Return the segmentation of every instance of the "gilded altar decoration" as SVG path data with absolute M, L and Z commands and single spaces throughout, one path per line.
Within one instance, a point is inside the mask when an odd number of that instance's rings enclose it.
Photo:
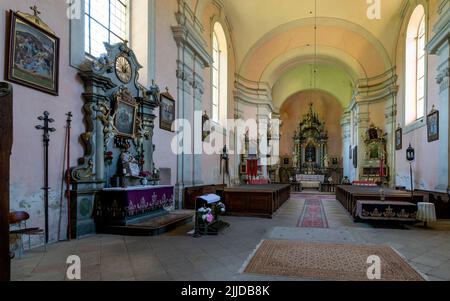
M 386 145 L 387 144 L 386 135 L 381 129 L 372 124 L 370 126 L 364 134 L 363 138 L 365 146 L 365 156 L 361 168 L 361 180 L 380 183 L 386 183 L 389 178 L 389 168 L 387 160 L 388 157 Z
M 325 123 L 320 120 L 319 117 L 313 108 L 313 104 L 311 102 L 309 112 L 300 123 L 294 137 L 294 156 L 293 160 L 295 169 L 299 172 L 309 174 L 321 173 L 319 171 L 324 168 L 328 168 L 330 163 L 327 151 L 328 134 L 325 127 Z

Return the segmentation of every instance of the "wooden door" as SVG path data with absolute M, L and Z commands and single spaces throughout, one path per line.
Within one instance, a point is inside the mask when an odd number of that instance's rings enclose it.
M 12 95 L 12 89 L 11 85 L 4 83 L 0 83 L 0 237 L 3 237 L 0 241 L 0 281 L 6 281 L 10 280 L 10 266 L 9 243 L 9 223 L 8 219 L 9 209 L 9 187 L 10 165 L 10 159 L 12 143 L 12 124 L 13 120 Z

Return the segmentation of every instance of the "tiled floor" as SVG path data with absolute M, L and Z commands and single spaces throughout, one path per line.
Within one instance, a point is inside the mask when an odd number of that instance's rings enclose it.
M 66 260 L 69 255 L 77 255 L 81 258 L 82 270 L 82 280 L 185 280 L 221 280 L 225 281 L 236 280 L 302 280 L 298 279 L 240 274 L 239 270 L 263 238 L 311 241 L 318 241 L 371 244 L 389 244 L 402 254 L 410 264 L 427 276 L 429 280 L 450 280 L 450 221 L 442 221 L 431 225 L 432 229 L 424 229 L 418 226 L 405 230 L 376 228 L 360 223 L 354 223 L 338 201 L 325 202 L 325 207 L 330 229 L 301 229 L 296 226 L 305 201 L 289 200 L 276 214 L 273 219 L 244 218 L 240 217 L 225 217 L 231 226 L 218 236 L 194 238 L 185 234 L 190 228 L 186 227 L 159 237 L 129 237 L 98 235 L 68 242 L 57 243 L 48 247 L 46 253 L 39 249 L 26 253 L 22 259 L 13 259 L 12 264 L 12 280 L 64 280 L 66 276 Z

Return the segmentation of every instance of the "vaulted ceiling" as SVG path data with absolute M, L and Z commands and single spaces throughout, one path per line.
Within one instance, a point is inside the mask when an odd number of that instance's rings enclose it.
M 403 21 L 404 4 L 417 0 L 381 0 L 381 19 L 371 18 L 369 12 L 372 5 L 366 0 L 214 0 L 222 6 L 230 26 L 238 73 L 249 81 L 266 82 L 275 90 L 274 102 L 278 108 L 285 100 L 284 97 L 309 88 L 304 83 L 311 82 L 310 73 L 303 72 L 304 79 L 298 80 L 299 72 L 314 63 L 323 66 L 323 70 L 330 70 L 342 76 L 337 81 L 345 82 L 344 86 L 348 87 L 358 79 L 375 77 L 385 72 L 393 67 L 399 34 Z M 316 88 L 333 93 L 328 86 Z M 350 99 L 339 99 L 345 107 Z M 282 91 L 282 87 L 289 87 L 289 91 Z M 197 0 L 197 4 L 204 2 L 208 0 Z M 332 73 L 328 72 L 324 79 Z M 379 2 L 372 0 L 371 3 Z

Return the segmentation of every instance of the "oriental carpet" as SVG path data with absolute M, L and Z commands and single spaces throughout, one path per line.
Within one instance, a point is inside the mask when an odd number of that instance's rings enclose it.
M 381 259 L 381 281 L 424 281 L 425 279 L 404 260 L 395 250 L 388 246 L 379 246 L 344 244 L 300 242 L 274 240 L 263 240 L 243 270 L 243 273 L 264 275 L 294 277 L 311 280 L 346 281 L 369 281 L 368 271 L 372 264 L 367 264 L 369 257 L 376 255 Z

